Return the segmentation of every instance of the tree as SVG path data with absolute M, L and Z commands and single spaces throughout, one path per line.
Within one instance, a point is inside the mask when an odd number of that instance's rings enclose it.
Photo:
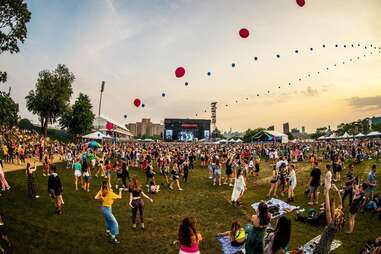
M 321 128 L 317 128 L 315 132 L 316 133 L 313 133 L 310 135 L 312 139 L 317 139 L 319 137 L 324 136 L 328 134 L 330 134 L 329 131 L 330 130 L 326 127 L 319 127 Z
M 13 100 L 10 96 L 10 95 L 11 94 L 0 91 L 0 122 L 1 126 L 7 129 L 17 124 L 18 115 L 18 106 Z
M 212 134 L 212 138 L 218 138 L 223 139 L 225 138 L 222 134 L 220 130 L 217 128 L 213 130 Z
M 30 131 L 34 129 L 34 127 L 30 120 L 25 118 L 21 119 L 18 123 L 18 126 L 19 128 L 24 130 L 28 130 Z
M 22 1 L 24 0 L 1 0 L 0 5 L 0 54 L 4 52 L 15 53 L 19 52 L 18 42 L 24 43 L 27 34 L 27 30 L 26 23 L 30 22 L 31 14 L 27 8 L 27 4 Z M 7 72 L 0 72 L 0 82 L 5 82 L 7 78 Z
M 255 129 L 249 129 L 246 131 L 245 132 L 243 137 L 243 141 L 247 143 L 254 141 L 253 138 L 258 133 L 261 131 L 266 130 L 263 128 L 257 128 Z
M 74 74 L 70 72 L 68 68 L 64 65 L 59 64 L 54 71 L 44 70 L 40 72 L 36 84 L 36 89 L 30 91 L 26 98 L 27 109 L 38 116 L 41 124 L 41 134 L 46 137 L 48 125 L 55 122 L 60 117 L 61 117 L 69 105 L 70 98 L 72 94 L 72 84 L 75 79 Z
M 92 106 L 89 98 L 87 95 L 80 93 L 73 106 L 68 108 L 61 116 L 60 123 L 61 127 L 66 128 L 70 134 L 76 135 L 89 133 L 92 129 L 95 116 L 92 110 Z

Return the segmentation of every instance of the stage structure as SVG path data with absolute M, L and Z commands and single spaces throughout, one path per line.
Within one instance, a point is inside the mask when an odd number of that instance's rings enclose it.
M 210 131 L 211 121 L 202 119 L 164 119 L 164 141 L 187 141 L 204 140 L 208 140 L 210 137 Z

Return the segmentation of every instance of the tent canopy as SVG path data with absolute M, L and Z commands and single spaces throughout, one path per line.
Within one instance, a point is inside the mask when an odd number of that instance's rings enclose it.
M 366 135 L 369 137 L 381 136 L 381 133 L 377 131 L 374 131 L 369 133 Z
M 112 139 L 112 137 L 108 135 L 101 133 L 103 132 L 98 131 L 82 136 L 82 138 L 86 139 L 95 140 Z
M 283 143 L 287 143 L 288 141 L 288 137 L 286 134 L 279 132 L 275 131 L 263 130 L 254 135 L 253 138 L 254 139 L 258 141 L 275 141 Z
M 354 137 L 364 137 L 365 135 L 361 133 L 359 133 Z

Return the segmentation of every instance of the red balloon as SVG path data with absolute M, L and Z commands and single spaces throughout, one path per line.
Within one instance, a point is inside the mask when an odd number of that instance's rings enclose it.
M 139 99 L 135 99 L 133 102 L 133 104 L 137 107 L 139 107 L 141 104 L 141 100 Z
M 305 0 L 296 0 L 296 3 L 301 7 L 303 7 L 305 4 Z
M 239 33 L 240 37 L 245 38 L 249 37 L 249 30 L 245 28 L 241 28 L 243 29 L 240 29 Z
M 109 130 L 113 129 L 113 124 L 111 122 L 107 122 L 106 125 L 106 129 Z
M 184 76 L 185 74 L 185 68 L 181 67 L 179 67 L 175 70 L 175 74 L 177 78 L 180 78 Z

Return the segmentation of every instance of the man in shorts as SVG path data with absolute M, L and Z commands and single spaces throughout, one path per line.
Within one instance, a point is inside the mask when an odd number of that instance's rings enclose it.
M 309 188 L 310 202 L 308 202 L 309 205 L 318 204 L 318 189 L 320 185 L 321 170 L 319 169 L 317 160 L 316 162 L 315 160 L 314 165 L 310 175 Z

